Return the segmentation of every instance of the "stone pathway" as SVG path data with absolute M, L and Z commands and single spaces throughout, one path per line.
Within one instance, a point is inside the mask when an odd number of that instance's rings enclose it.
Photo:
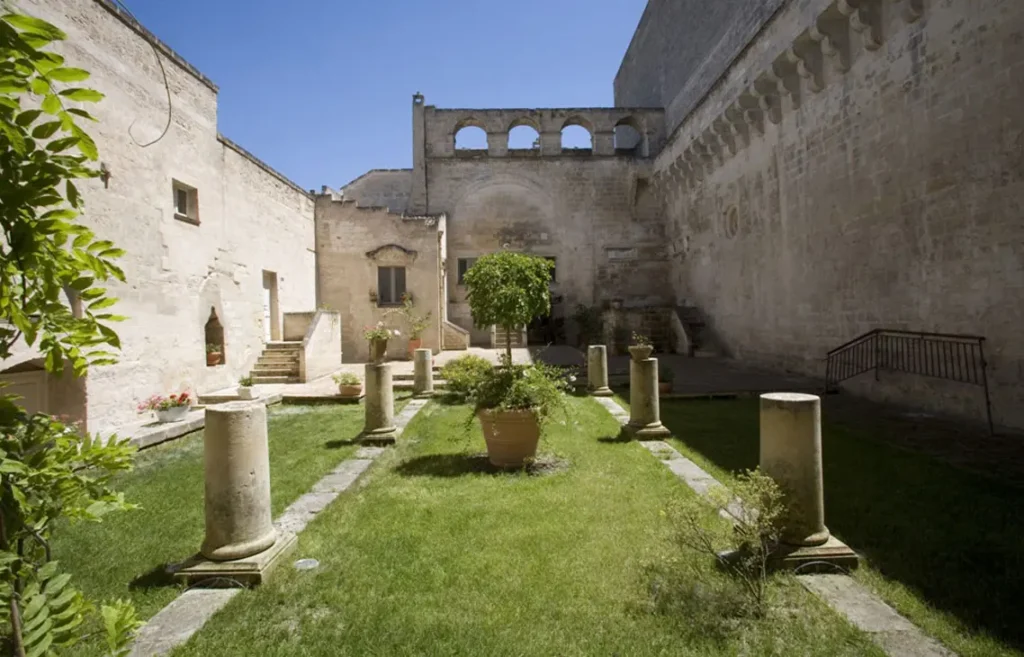
M 239 588 L 213 589 L 196 588 L 187 590 L 151 618 L 138 632 L 129 657 L 155 657 L 167 654 L 176 647 L 184 643 L 239 592 Z M 345 460 L 315 484 L 311 490 L 292 503 L 273 523 L 279 530 L 299 534 L 322 511 L 342 493 L 353 485 L 359 478 L 386 449 L 378 447 L 361 447 L 352 459 Z M 399 435 L 420 410 L 427 404 L 428 400 L 414 399 L 409 402 L 395 420 Z
M 949 650 L 927 635 L 862 585 L 847 575 L 798 575 L 797 580 L 809 591 L 815 594 L 859 629 L 869 635 L 891 657 L 956 657 L 956 653 Z M 721 483 L 664 441 L 643 441 L 642 445 L 661 460 L 678 477 L 698 494 L 705 496 L 711 488 Z M 630 420 L 627 412 L 612 398 L 592 398 L 603 406 L 622 426 Z M 720 510 L 719 515 L 731 521 L 741 510 L 739 500 L 735 500 L 727 510 Z

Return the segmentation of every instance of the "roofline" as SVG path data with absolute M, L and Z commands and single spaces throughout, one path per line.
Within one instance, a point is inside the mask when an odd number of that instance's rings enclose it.
M 388 173 L 411 172 L 415 170 L 411 168 L 375 168 L 369 170 L 353 179 L 340 187 L 341 191 L 370 175 L 376 173 Z
M 217 85 L 140 23 L 110 0 L 93 0 L 131 29 L 148 41 L 170 60 L 216 93 L 220 90 Z
M 310 191 L 303 188 L 254 155 L 250 152 L 222 134 L 218 133 L 217 139 L 224 145 L 250 161 L 255 165 L 309 199 L 313 199 L 314 195 Z
M 626 59 L 632 50 L 640 35 L 641 29 L 645 24 L 649 18 L 649 14 L 652 10 L 653 0 L 647 0 L 644 10 L 639 20 L 628 45 L 623 55 L 619 66 L 613 79 L 613 83 L 617 82 L 625 65 Z

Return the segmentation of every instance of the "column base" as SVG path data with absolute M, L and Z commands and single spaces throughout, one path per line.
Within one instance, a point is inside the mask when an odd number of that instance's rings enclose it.
M 416 393 L 412 396 L 416 399 L 422 399 L 431 398 L 435 395 L 435 391 L 423 391 L 425 392 Z
M 385 428 L 370 430 L 364 430 L 359 437 L 359 442 L 363 444 L 394 444 L 397 437 L 397 428 L 393 426 Z
M 589 394 L 590 396 L 599 397 L 607 397 L 614 396 L 614 392 L 608 387 L 603 387 L 590 391 Z
M 659 440 L 671 436 L 671 431 L 659 422 L 643 425 L 638 425 L 628 424 L 623 428 L 630 436 L 637 440 Z
M 819 573 L 835 574 L 840 569 L 849 571 L 857 569 L 859 565 L 859 555 L 833 535 L 825 543 L 815 546 L 796 546 L 781 544 L 771 559 L 771 565 L 774 569 L 796 571 L 800 574 Z
M 274 544 L 262 552 L 242 559 L 227 561 L 213 561 L 198 555 L 187 561 L 183 568 L 174 573 L 174 580 L 189 586 L 202 582 L 211 587 L 222 588 L 249 587 L 263 584 L 273 569 L 285 560 L 297 545 L 297 536 L 291 533 L 280 533 Z

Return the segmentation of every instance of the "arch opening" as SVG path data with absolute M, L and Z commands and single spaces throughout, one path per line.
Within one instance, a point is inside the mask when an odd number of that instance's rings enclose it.
M 455 151 L 472 152 L 486 151 L 488 148 L 487 134 L 485 130 L 475 125 L 465 125 L 457 129 L 454 135 Z
M 207 366 L 211 367 L 225 363 L 226 359 L 224 340 L 224 328 L 217 316 L 215 308 L 211 306 L 210 316 L 204 327 L 206 359 Z
M 645 155 L 645 149 L 644 138 L 640 126 L 631 117 L 620 121 L 614 126 L 614 146 L 616 153 L 624 154 Z
M 509 150 L 524 151 L 539 151 L 540 147 L 540 134 L 534 127 L 524 124 L 514 126 L 510 129 L 509 134 L 508 146 Z
M 579 154 L 591 154 L 593 151 L 593 140 L 591 131 L 584 126 L 578 123 L 567 123 L 563 128 L 561 132 L 561 145 L 563 152 Z

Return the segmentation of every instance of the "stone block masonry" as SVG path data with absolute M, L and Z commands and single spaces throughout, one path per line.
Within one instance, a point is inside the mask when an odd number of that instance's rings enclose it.
M 655 161 L 653 179 L 667 222 L 674 293 L 706 312 L 728 352 L 750 362 L 821 377 L 825 352 L 875 327 L 985 335 L 996 425 L 1024 427 L 1024 255 L 1024 228 L 1019 211 L 1024 192 L 1024 5 L 1016 0 L 979 0 L 963 3 L 929 0 L 791 0 L 778 10 L 668 139 Z M 972 386 L 939 386 L 883 376 L 880 383 L 865 382 L 862 392 L 897 403 L 983 420 L 985 410 Z M 620 71 L 619 88 L 631 86 L 632 64 Z

